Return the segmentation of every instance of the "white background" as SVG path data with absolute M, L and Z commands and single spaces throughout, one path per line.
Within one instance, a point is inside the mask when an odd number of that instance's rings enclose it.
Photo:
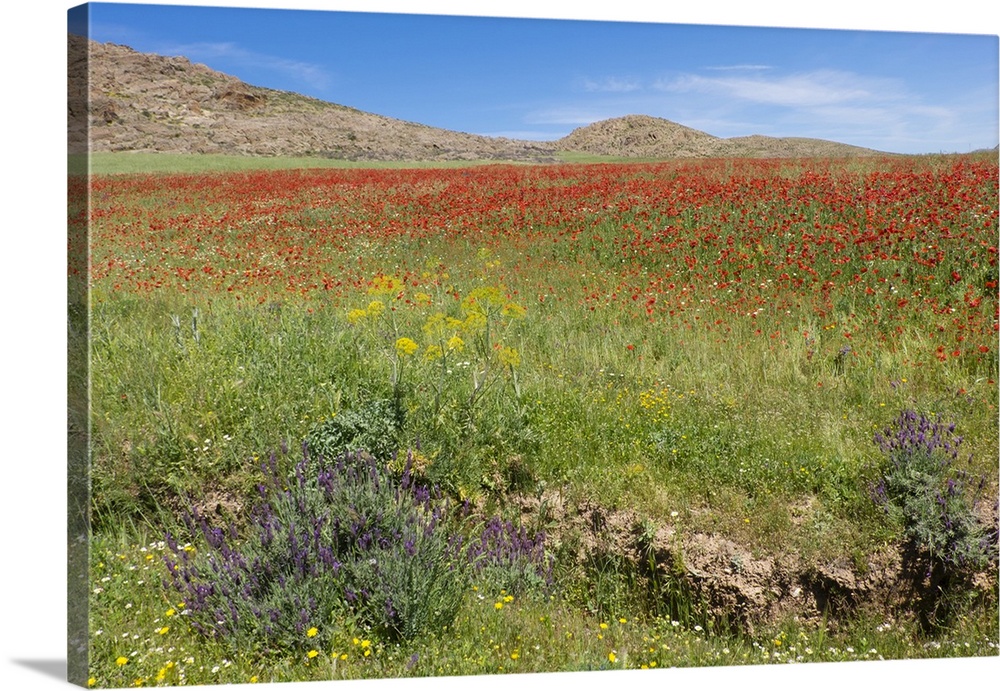
M 65 106 L 66 12 L 74 3 L 35 0 L 9 4 L 2 27 L 2 152 L 7 171 L 0 186 L 3 207 L 0 312 L 2 363 L 0 462 L 2 490 L 0 624 L 3 646 L 0 653 L 2 687 L 19 690 L 63 688 L 66 656 L 65 573 L 65 198 Z M 978 0 L 953 0 L 932 4 L 907 1 L 841 0 L 828 7 L 809 5 L 798 0 L 703 0 L 665 9 L 634 0 L 598 3 L 581 0 L 481 0 L 477 2 L 303 0 L 244 2 L 192 0 L 178 4 L 400 12 L 768 26 L 867 29 L 998 35 L 997 10 Z M 416 681 L 318 682 L 307 689 L 397 689 L 457 691 L 471 683 L 484 690 L 507 688 L 512 682 L 531 690 L 565 683 L 588 686 L 624 684 L 639 690 L 676 686 L 699 689 L 768 687 L 830 689 L 976 684 L 1000 678 L 1000 657 L 953 660 L 799 665 L 795 666 L 646 671 L 512 677 L 447 678 Z M 254 685 L 258 689 L 288 689 L 288 685 Z

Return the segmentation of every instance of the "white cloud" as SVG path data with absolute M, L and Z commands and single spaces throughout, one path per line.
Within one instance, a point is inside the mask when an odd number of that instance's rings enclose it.
M 696 92 L 720 95 L 744 101 L 789 107 L 811 107 L 853 102 L 897 100 L 901 97 L 901 88 L 891 80 L 869 78 L 850 73 L 831 70 L 821 70 L 779 77 L 708 77 L 692 74 L 656 83 L 656 89 L 669 92 Z
M 739 65 L 715 66 L 711 66 L 704 68 L 708 70 L 719 71 L 760 71 L 773 69 L 772 66 L 767 65 L 749 64 L 737 64 Z
M 626 93 L 641 90 L 643 85 L 637 80 L 632 78 L 612 77 L 608 77 L 598 80 L 584 79 L 582 83 L 583 90 L 590 92 Z
M 524 118 L 524 123 L 536 125 L 567 125 L 576 126 L 587 125 L 602 120 L 620 116 L 627 113 L 615 111 L 605 111 L 582 108 L 567 107 L 550 109 L 528 113 Z
M 162 54 L 182 55 L 195 62 L 203 62 L 215 60 L 227 60 L 242 66 L 270 70 L 281 73 L 314 89 L 322 90 L 327 88 L 331 81 L 330 75 L 320 66 L 310 63 L 250 51 L 230 42 L 222 42 L 212 43 L 202 42 L 197 43 L 166 46 L 155 51 Z

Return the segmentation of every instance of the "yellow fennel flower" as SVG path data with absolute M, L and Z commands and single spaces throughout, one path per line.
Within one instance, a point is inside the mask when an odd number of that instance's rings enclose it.
M 385 305 L 380 301 L 376 300 L 369 303 L 366 312 L 367 316 L 376 317 L 382 314 L 385 309 Z
M 402 337 L 397 340 L 395 345 L 397 353 L 402 356 L 407 356 L 411 355 L 419 349 L 418 344 L 411 339 L 406 337 Z
M 501 363 L 512 367 L 516 367 L 520 365 L 521 361 L 520 355 L 516 349 L 504 346 L 499 350 L 499 358 Z

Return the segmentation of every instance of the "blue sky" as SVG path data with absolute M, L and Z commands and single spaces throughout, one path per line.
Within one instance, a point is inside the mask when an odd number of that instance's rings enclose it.
M 719 26 L 615 21 L 534 19 L 249 8 L 97 3 L 92 6 L 90 34 L 94 40 L 121 43 L 140 51 L 183 56 L 256 85 L 295 92 L 392 117 L 465 132 L 551 141 L 593 121 L 634 113 L 661 117 L 722 137 L 757 134 L 822 138 L 899 153 L 954 152 L 998 145 L 998 38 L 994 35 Z

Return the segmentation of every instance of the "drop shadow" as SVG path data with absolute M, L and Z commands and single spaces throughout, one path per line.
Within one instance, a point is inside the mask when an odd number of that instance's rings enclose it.
M 12 662 L 16 664 L 61 681 L 67 681 L 67 663 L 66 659 L 13 659 Z

